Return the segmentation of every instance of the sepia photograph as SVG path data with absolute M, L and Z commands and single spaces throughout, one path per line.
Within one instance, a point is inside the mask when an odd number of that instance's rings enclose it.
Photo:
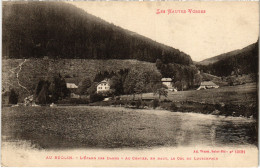
M 259 2 L 241 1 L 152 1 L 25 1 L 2 1 L 2 34 L 1 127 L 1 167 L 80 167 L 194 167 L 258 167 L 258 109 L 259 39 Z

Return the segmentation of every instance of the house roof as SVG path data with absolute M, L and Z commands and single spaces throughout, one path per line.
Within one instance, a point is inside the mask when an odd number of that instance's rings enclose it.
M 72 83 L 66 83 L 67 88 L 71 88 L 70 89 L 74 88 L 78 88 L 78 86 L 76 84 Z
M 201 86 L 217 86 L 214 82 L 210 81 L 203 81 L 202 83 L 201 81 Z
M 161 81 L 166 82 L 171 82 L 173 80 L 170 78 L 162 78 Z
M 111 80 L 109 79 L 105 79 L 103 80 L 96 85 L 98 85 L 102 83 L 106 83 L 111 84 Z

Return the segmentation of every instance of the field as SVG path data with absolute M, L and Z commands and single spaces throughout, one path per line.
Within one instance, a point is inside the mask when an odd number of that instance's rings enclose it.
M 172 92 L 168 92 L 168 96 L 166 98 L 162 96 L 161 99 L 167 99 L 174 102 L 178 102 L 189 101 L 196 102 L 213 104 L 218 103 L 230 103 L 238 105 L 249 105 L 257 102 L 257 87 L 256 83 L 249 83 L 247 84 L 234 86 L 230 86 L 222 87 L 216 89 L 200 90 L 192 90 L 186 91 Z M 153 93 L 147 93 L 142 95 L 143 98 L 147 99 L 151 99 L 158 98 L 158 95 L 154 95 Z M 131 96 L 123 96 L 123 98 L 127 98 L 129 99 L 133 97 Z M 140 95 L 136 95 L 136 98 L 140 98 Z
M 210 145 L 218 146 L 225 145 L 236 145 L 257 144 L 256 125 L 254 120 L 238 117 L 228 117 L 199 114 L 171 112 L 162 110 L 137 110 L 114 107 L 93 107 L 87 106 L 75 107 L 57 107 L 53 108 L 47 107 L 4 107 L 2 110 L 2 142 L 11 141 L 25 141 L 29 142 L 35 147 L 39 149 L 92 148 L 146 148 L 164 146 L 164 147 L 175 146 Z

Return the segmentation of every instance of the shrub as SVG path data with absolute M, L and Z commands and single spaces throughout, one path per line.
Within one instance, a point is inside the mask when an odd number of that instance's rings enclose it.
M 178 109 L 178 108 L 176 104 L 172 102 L 170 106 L 170 110 L 173 111 L 179 110 Z
M 91 102 L 95 102 L 104 100 L 104 97 L 100 94 L 95 93 L 90 95 L 90 100 Z
M 127 104 L 127 101 L 121 100 L 114 100 L 112 104 L 115 105 L 123 105 Z
M 143 101 L 142 100 L 142 104 L 145 108 L 145 106 L 149 106 L 149 104 L 147 102 Z
M 132 106 L 136 106 L 136 102 L 135 101 L 131 101 L 130 104 Z
M 142 100 L 138 99 L 136 102 L 136 108 L 140 108 L 142 104 Z
M 159 105 L 159 100 L 158 99 L 154 99 L 152 102 L 152 105 L 154 109 L 158 107 Z
M 9 104 L 17 104 L 18 102 L 18 94 L 16 94 L 16 93 L 13 88 L 10 93 L 9 100 Z
M 71 78 L 71 77 L 68 73 L 67 75 L 66 73 L 65 78 Z
M 214 108 L 217 110 L 221 110 L 222 106 L 222 105 L 218 103 L 214 105 Z
M 208 114 L 216 110 L 214 107 L 214 106 L 208 104 L 203 107 L 203 112 L 206 112 Z
M 249 107 L 250 111 L 251 111 L 254 118 L 257 119 L 258 119 L 258 107 L 255 103 L 252 107 Z

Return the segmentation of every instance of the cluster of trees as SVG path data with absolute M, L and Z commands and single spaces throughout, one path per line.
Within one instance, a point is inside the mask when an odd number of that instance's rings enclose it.
M 13 2 L 3 2 L 3 11 L 3 56 L 9 58 L 40 58 L 47 56 L 50 58 L 61 58 L 102 59 L 135 59 L 143 61 L 154 62 L 159 58 L 164 63 L 174 63 L 186 65 L 193 64 L 190 56 L 174 48 L 161 44 L 142 36 L 108 23 L 73 6 L 62 2 L 21 2 L 17 3 Z
M 57 75 L 56 75 L 50 80 L 52 81 L 44 80 L 40 80 L 37 85 L 34 96 L 36 104 L 43 104 L 56 103 L 57 101 L 67 97 L 70 93 L 69 89 L 67 88 L 65 79 L 59 74 Z
M 243 74 L 258 73 L 258 52 L 259 41 L 256 42 L 258 43 L 255 43 L 241 50 L 227 53 L 220 56 L 223 57 L 223 58 L 216 62 L 212 63 L 208 65 L 196 65 L 198 69 L 206 73 L 209 73 L 218 76 L 240 75 Z
M 200 78 L 198 74 L 197 74 L 198 72 L 196 67 L 192 65 L 188 66 L 172 63 L 164 63 L 159 59 L 157 59 L 156 62 L 156 66 L 161 73 L 163 77 L 168 78 L 172 78 L 174 86 L 179 90 L 189 89 L 194 87 L 198 85 L 200 82 Z
M 110 89 L 109 94 L 116 95 L 131 94 L 135 95 L 136 94 L 140 94 L 148 92 L 153 92 L 155 88 L 155 85 L 158 89 L 158 82 L 160 85 L 161 75 L 158 71 L 154 70 L 146 70 L 138 69 L 132 68 L 134 69 L 122 69 L 117 72 L 111 71 L 112 72 L 105 71 L 97 73 L 95 77 L 93 82 L 91 82 L 91 80 L 87 78 L 82 81 L 79 85 L 78 91 L 78 94 L 82 95 L 86 94 L 90 95 L 95 94 L 96 90 L 97 83 L 105 79 L 109 79 L 110 87 Z

